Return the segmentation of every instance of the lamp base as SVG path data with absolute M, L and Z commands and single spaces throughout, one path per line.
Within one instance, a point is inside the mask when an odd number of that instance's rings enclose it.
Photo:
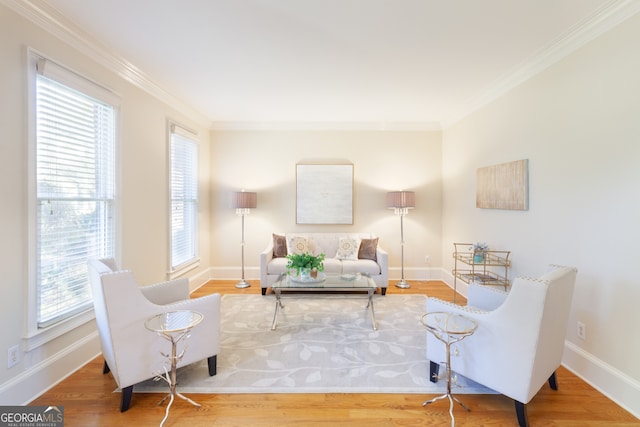
M 240 289 L 247 288 L 251 286 L 250 283 L 243 279 L 235 285 L 235 287 Z
M 404 289 L 407 289 L 411 287 L 409 283 L 403 279 L 402 280 L 396 283 L 396 287 Z

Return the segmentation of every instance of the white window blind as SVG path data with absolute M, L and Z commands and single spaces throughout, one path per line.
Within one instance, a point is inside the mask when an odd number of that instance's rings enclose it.
M 197 259 L 198 205 L 198 148 L 197 143 L 191 133 L 172 124 L 170 139 L 170 152 L 171 222 L 171 271 L 179 270 L 198 260 Z
M 87 271 L 87 258 L 114 257 L 115 223 L 114 213 L 115 197 L 115 107 L 69 85 L 68 82 L 81 81 L 81 86 L 91 86 L 90 82 L 46 60 L 39 60 L 36 77 L 35 121 L 36 125 L 36 268 L 37 324 L 39 328 L 46 327 L 90 308 L 92 304 Z M 96 86 L 95 92 L 105 90 Z

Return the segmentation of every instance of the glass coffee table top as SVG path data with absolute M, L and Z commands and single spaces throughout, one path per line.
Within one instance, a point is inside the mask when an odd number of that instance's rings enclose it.
M 329 274 L 319 273 L 317 278 L 312 278 L 304 280 L 291 275 L 282 274 L 272 286 L 275 291 L 279 289 L 289 289 L 293 290 L 298 289 L 324 289 L 330 291 L 344 288 L 354 290 L 362 289 L 363 290 L 376 289 L 377 285 L 371 277 L 363 273 L 334 275 Z
M 276 297 L 275 310 L 271 329 L 275 331 L 277 324 L 278 312 L 285 307 L 281 298 L 283 293 L 294 293 L 298 290 L 297 297 L 306 297 L 310 294 L 325 294 L 342 296 L 348 293 L 362 293 L 366 292 L 367 304 L 365 308 L 369 311 L 373 329 L 377 330 L 377 324 L 375 318 L 375 313 L 373 303 L 373 295 L 377 287 L 376 283 L 370 276 L 360 273 L 355 274 L 329 275 L 320 274 L 317 278 L 303 280 L 285 274 L 281 274 L 277 281 L 271 285 Z

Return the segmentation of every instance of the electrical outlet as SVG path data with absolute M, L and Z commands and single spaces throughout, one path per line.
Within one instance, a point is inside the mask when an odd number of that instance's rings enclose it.
M 578 338 L 583 339 L 581 340 L 586 340 L 586 326 L 583 322 L 579 321 L 577 323 L 577 334 Z
M 425 264 L 429 264 L 430 262 L 430 257 L 431 256 L 427 255 L 425 257 Z
M 20 361 L 19 345 L 14 345 L 8 349 L 8 368 L 11 368 L 19 363 Z

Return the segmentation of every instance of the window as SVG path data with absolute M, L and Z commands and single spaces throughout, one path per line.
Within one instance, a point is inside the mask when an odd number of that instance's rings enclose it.
M 170 176 L 171 198 L 171 254 L 170 267 L 172 273 L 183 271 L 198 262 L 197 244 L 198 220 L 198 147 L 193 134 L 176 125 L 171 125 L 170 142 Z
M 86 263 L 89 258 L 113 257 L 115 244 L 115 158 L 116 106 L 109 101 L 113 94 L 56 64 L 32 53 L 30 57 L 35 65 L 34 91 L 35 155 L 34 221 L 35 239 L 33 251 L 35 258 L 35 326 L 40 329 L 56 324 L 92 307 Z

